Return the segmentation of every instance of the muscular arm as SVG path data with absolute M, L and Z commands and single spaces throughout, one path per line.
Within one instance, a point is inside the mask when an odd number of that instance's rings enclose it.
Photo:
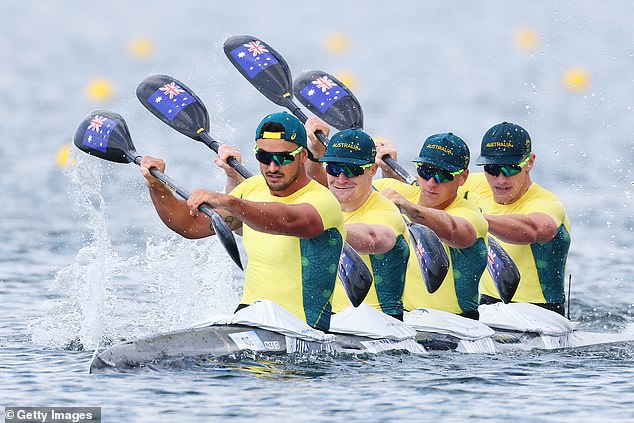
M 552 240 L 557 234 L 558 228 L 553 218 L 546 214 L 542 213 L 533 213 L 526 215 L 517 214 L 505 215 L 483 215 L 489 224 L 489 231 L 501 240 L 514 244 L 522 244 L 543 243 Z
M 396 237 L 392 229 L 387 226 L 379 224 L 369 224 L 358 223 L 354 224 L 346 224 L 347 235 L 346 240 L 357 252 L 364 254 L 381 254 L 386 253 L 392 249 L 396 242 Z
M 214 234 L 210 219 L 203 215 L 191 215 L 190 209 L 185 201 L 177 199 L 170 190 L 151 174 L 150 169 L 155 168 L 162 172 L 165 172 L 165 164 L 163 160 L 146 156 L 141 159 L 140 168 L 142 174 L 146 180 L 152 202 L 159 216 L 168 228 L 184 237 L 192 239 L 206 237 Z
M 451 215 L 444 211 L 426 207 L 412 203 L 399 194 L 395 190 L 387 189 L 380 192 L 391 200 L 410 218 L 412 222 L 423 224 L 433 230 L 443 242 L 454 248 L 467 248 L 472 246 L 476 241 L 476 231 L 474 226 L 467 220 L 463 218 Z
M 324 229 L 321 217 L 315 208 L 309 204 L 285 204 L 274 202 L 255 202 L 237 198 L 229 195 L 203 190 L 195 190 L 188 201 L 189 209 L 195 214 L 198 205 L 204 202 L 209 204 L 216 209 L 222 209 L 240 221 L 256 230 L 268 233 L 306 238 L 312 238 L 321 234 Z
M 161 189 L 150 188 L 150 197 L 159 216 L 166 226 L 183 237 L 191 239 L 196 239 L 206 237 L 214 234 L 211 224 L 211 220 L 206 216 L 202 214 L 194 216 L 190 215 L 190 209 L 185 201 L 177 199 L 167 188 Z

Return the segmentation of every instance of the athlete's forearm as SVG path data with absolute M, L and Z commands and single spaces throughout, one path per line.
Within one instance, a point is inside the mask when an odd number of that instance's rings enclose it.
M 359 223 L 355 224 L 346 224 L 346 240 L 351 247 L 361 254 L 382 254 L 386 253 L 392 249 L 396 242 L 396 237 L 392 229 L 384 225 L 374 224 L 366 224 Z
M 219 206 L 227 211 L 255 230 L 273 234 L 296 236 L 302 238 L 312 238 L 322 233 L 324 229 L 322 219 L 313 206 L 306 204 L 285 204 L 273 202 L 254 202 L 227 195 Z
M 422 206 L 408 202 L 408 203 L 401 207 L 413 222 L 422 224 L 433 230 L 443 242 L 454 248 L 467 248 L 472 246 L 476 240 L 476 234 L 474 226 L 464 218 L 453 216 L 444 211 Z
M 527 244 L 548 242 L 554 238 L 558 229 L 553 219 L 548 215 L 541 213 L 534 213 L 527 215 L 518 214 L 504 215 L 483 215 L 489 224 L 489 231 L 498 238 L 503 241 L 514 244 Z
M 202 238 L 214 234 L 214 230 L 210 228 L 211 220 L 204 215 L 191 216 L 189 208 L 184 200 L 177 199 L 168 188 L 149 188 L 150 196 L 154 206 L 160 218 L 168 228 L 186 238 L 193 239 Z

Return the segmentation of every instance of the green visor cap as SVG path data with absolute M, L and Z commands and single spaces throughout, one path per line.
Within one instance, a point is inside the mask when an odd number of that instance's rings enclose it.
M 459 137 L 450 132 L 448 133 L 441 133 L 432 135 L 426 139 L 420 151 L 419 156 L 413 161 L 430 165 L 446 171 L 455 172 L 467 169 L 469 164 L 470 154 L 468 147 L 464 141 Z
M 257 128 L 255 135 L 255 140 L 263 138 L 283 139 L 296 144 L 300 146 L 307 147 L 307 137 L 305 128 L 301 121 L 293 115 L 286 112 L 279 112 L 277 113 L 269 114 L 261 121 Z M 271 132 L 263 131 L 264 125 L 270 122 L 280 123 L 284 128 L 284 132 Z
M 329 162 L 344 163 L 360 165 L 371 164 L 375 163 L 376 149 L 373 139 L 366 133 L 359 129 L 353 128 L 341 131 L 335 134 L 330 141 L 325 154 L 319 161 L 322 162 Z
M 521 162 L 531 153 L 531 140 L 527 131 L 520 126 L 512 123 L 503 122 L 494 126 L 487 131 L 483 137 L 481 147 L 481 153 L 476 162 L 476 165 L 485 165 L 489 164 L 504 165 L 517 164 Z

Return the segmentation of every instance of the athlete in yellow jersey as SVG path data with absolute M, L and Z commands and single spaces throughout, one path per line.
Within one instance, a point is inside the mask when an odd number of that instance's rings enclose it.
M 443 133 L 430 136 L 424 143 L 416 160 L 418 188 L 395 179 L 386 178 L 375 181 L 375 186 L 398 206 L 413 222 L 424 224 L 438 234 L 446 248 L 450 262 L 449 272 L 438 290 L 431 294 L 427 291 L 421 271 L 415 260 L 409 260 L 404 298 L 404 306 L 406 310 L 425 307 L 446 311 L 473 319 L 478 319 L 478 283 L 486 265 L 486 244 L 487 224 L 479 211 L 465 200 L 457 196 L 457 190 L 466 180 L 468 175 L 469 149 L 462 139 L 451 133 Z M 392 146 L 382 145 L 379 149 L 379 156 L 391 155 L 395 159 L 396 153 Z M 381 161 L 382 168 L 387 172 L 392 169 Z M 413 246 L 410 245 L 411 255 L 414 256 Z
M 152 166 L 164 171 L 165 163 L 159 159 L 144 157 L 141 162 L 141 170 L 148 183 L 152 200 L 159 215 L 169 228 L 188 238 L 200 238 L 214 234 L 208 218 L 197 211 L 199 204 L 207 203 L 219 212 L 232 229 L 243 228 L 243 240 L 248 259 L 242 299 L 239 308 L 247 306 L 258 300 L 271 300 L 294 314 L 313 327 L 325 331 L 329 329 L 331 310 L 330 300 L 334 290 L 337 268 L 345 234 L 342 215 L 338 202 L 328 190 L 308 177 L 305 170 L 305 164 L 309 156 L 305 129 L 298 119 L 287 113 L 275 113 L 265 117 L 256 130 L 256 158 L 260 163 L 261 175 L 254 176 L 237 185 L 243 178 L 226 163 L 230 155 L 240 159 L 238 151 L 222 145 L 215 162 L 228 174 L 228 187 L 236 186 L 227 194 L 199 189 L 194 191 L 187 202 L 178 199 L 148 172 Z
M 565 266 L 570 244 L 570 222 L 563 205 L 556 195 L 531 181 L 530 172 L 534 164 L 535 156 L 531 151 L 531 140 L 526 130 L 515 124 L 504 122 L 490 128 L 483 137 L 480 156 L 475 164 L 484 166 L 484 173 L 471 175 L 461 191 L 461 196 L 471 201 L 481 209 L 489 224 L 489 232 L 494 235 L 515 262 L 520 272 L 520 282 L 512 301 L 533 303 L 557 312 L 563 315 L 565 298 L 564 287 Z M 481 303 L 499 302 L 499 295 L 489 274 L 485 272 L 481 281 Z
M 368 134 L 359 129 L 349 129 L 336 133 L 331 139 L 327 149 L 323 145 L 314 135 L 314 131 L 321 130 L 328 135 L 330 128 L 326 123 L 312 116 L 306 123 L 310 144 L 310 150 L 321 160 L 308 166 L 308 172 L 314 179 L 327 186 L 337 199 L 343 211 L 347 234 L 346 240 L 361 256 L 373 273 L 373 282 L 364 303 L 400 320 L 403 318 L 403 295 L 408 258 L 410 253 L 407 241 L 409 235 L 404 221 L 398 209 L 394 204 L 372 188 L 372 180 L 379 166 L 375 164 L 376 151 L 374 142 Z M 351 305 L 341 283 L 337 283 L 332 302 L 334 312 L 339 312 Z

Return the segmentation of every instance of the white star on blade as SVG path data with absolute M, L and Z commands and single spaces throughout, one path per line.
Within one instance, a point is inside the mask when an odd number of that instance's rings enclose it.
M 157 98 L 156 96 L 155 103 L 160 103 L 162 100 L 162 96 L 158 96 Z
M 307 93 L 308 96 L 311 96 L 316 92 L 312 89 L 310 89 Z
M 243 58 L 245 55 L 245 51 L 244 53 L 243 51 L 239 53 L 238 56 L 239 58 Z

